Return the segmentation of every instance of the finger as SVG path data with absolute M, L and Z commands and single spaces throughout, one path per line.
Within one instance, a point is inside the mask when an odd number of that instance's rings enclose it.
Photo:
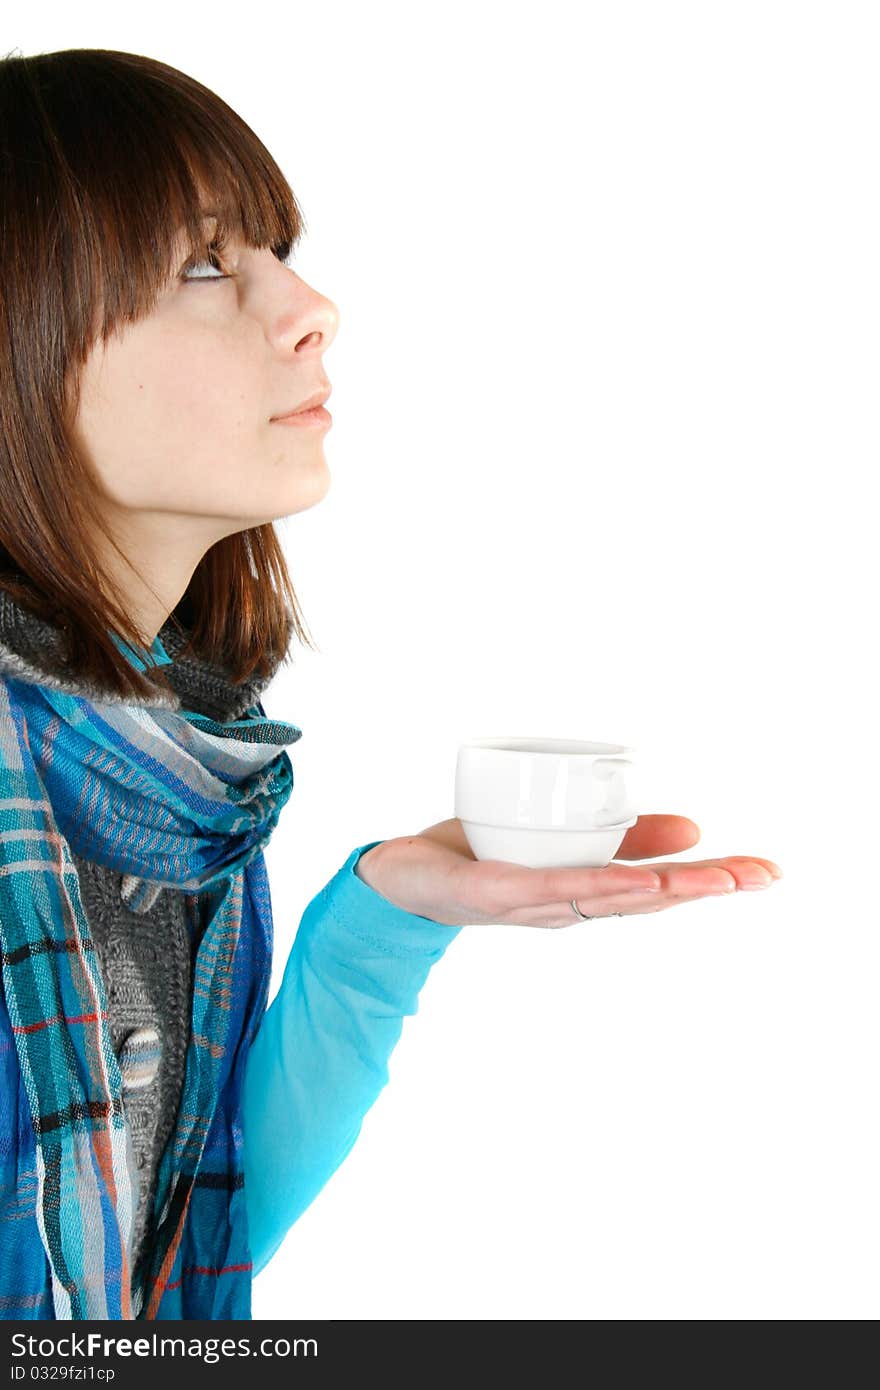
M 700 840 L 700 830 L 696 823 L 686 817 L 670 814 L 640 815 L 635 824 L 628 829 L 614 859 L 639 859 L 677 853 L 694 846 Z
M 653 869 L 630 868 L 612 863 L 598 868 L 570 867 L 533 868 L 502 861 L 481 860 L 467 866 L 465 871 L 481 879 L 484 893 L 490 886 L 488 875 L 491 865 L 491 891 L 501 909 L 512 910 L 519 908 L 537 907 L 560 900 L 605 898 L 627 892 L 647 889 L 657 891 L 660 887 L 660 879 Z
M 678 863 L 651 866 L 659 870 L 663 885 L 661 892 L 614 891 L 605 895 L 595 894 L 591 897 L 571 895 L 586 919 L 651 914 L 692 901 L 716 895 L 726 895 L 742 888 L 770 885 L 773 880 L 758 861 L 740 855 L 720 860 L 708 860 L 686 865 Z M 518 902 L 490 919 L 500 924 L 560 928 L 575 925 L 584 918 L 574 914 L 571 897 L 563 901 L 532 903 Z M 568 870 L 582 876 L 590 870 Z M 557 881 L 563 871 L 557 870 L 554 875 Z
M 630 892 L 587 901 L 575 899 L 582 915 L 575 915 L 571 901 L 553 903 L 512 911 L 499 921 L 505 924 L 559 928 L 576 925 L 586 919 L 590 921 L 638 915 L 655 914 L 664 910 L 716 895 L 727 896 L 727 888 L 694 882 L 681 886 L 679 892 L 644 893 Z M 727 875 L 726 882 L 732 892 L 736 887 Z
M 733 888 L 750 888 L 768 886 L 783 875 L 773 861 L 747 856 L 728 856 L 721 858 L 698 861 L 654 863 L 649 866 L 659 874 L 665 891 L 689 891 L 690 887 L 711 880 L 717 882 L 720 872 L 728 876 Z
M 657 895 L 644 894 L 649 911 L 675 900 L 770 886 L 774 881 L 768 860 L 766 866 L 760 861 L 742 855 L 684 863 L 668 862 L 647 866 L 658 875 L 662 892 Z M 536 871 L 532 873 L 546 874 L 546 885 L 553 900 L 576 900 L 582 911 L 590 914 L 589 903 L 604 905 L 612 897 L 626 903 L 629 911 L 637 896 L 635 890 L 640 882 L 638 875 L 628 880 L 620 880 L 610 872 L 616 867 L 613 862 L 601 869 L 577 868 Z M 649 881 L 646 874 L 644 887 Z
M 535 908 L 510 916 L 509 920 L 528 925 L 554 927 L 574 926 L 585 918 L 589 920 L 637 915 L 655 914 L 664 910 L 717 895 L 726 896 L 740 887 L 759 886 L 745 881 L 738 884 L 730 873 L 714 870 L 700 875 L 671 875 L 674 883 L 665 883 L 661 893 L 623 893 L 586 902 L 574 899 L 584 917 L 574 914 L 572 902 L 548 904 L 543 908 Z M 769 886 L 772 881 L 767 875 L 767 881 L 760 886 Z M 676 864 L 668 867 L 677 870 L 684 867 Z

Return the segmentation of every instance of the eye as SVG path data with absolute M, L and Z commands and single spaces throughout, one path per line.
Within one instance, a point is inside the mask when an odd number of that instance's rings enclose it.
M 182 269 L 181 278 L 186 283 L 218 281 L 235 277 L 223 271 L 223 263 L 218 254 L 224 249 L 225 244 L 213 243 L 209 248 L 209 256 L 207 260 L 198 261 L 192 260 Z M 284 242 L 273 247 L 273 254 L 290 269 L 293 268 L 291 262 L 295 259 L 291 242 Z M 217 271 L 216 275 L 202 275 L 194 272 L 210 269 Z
M 208 260 L 190 262 L 181 273 L 181 277 L 184 281 L 189 283 L 201 280 L 220 280 L 232 277 L 222 271 L 221 266 L 216 253 L 220 248 L 211 246 Z M 195 275 L 194 272 L 205 268 L 214 269 L 220 272 L 215 276 Z

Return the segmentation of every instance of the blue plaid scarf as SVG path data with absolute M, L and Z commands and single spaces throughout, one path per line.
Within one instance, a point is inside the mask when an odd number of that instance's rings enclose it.
M 248 1050 L 267 1006 L 272 954 L 272 916 L 263 849 L 293 788 L 292 765 L 282 747 L 302 737 L 296 725 L 268 719 L 258 700 L 236 721 L 222 723 L 191 710 L 93 700 L 7 675 L 0 677 L 0 927 L 3 997 L 0 1001 L 0 1189 L 15 1195 L 0 1211 L 0 1319 L 250 1319 L 251 1266 L 244 1195 L 240 1098 Z M 159 1166 L 155 1201 L 156 1237 L 151 1262 L 132 1291 L 129 1253 L 136 1203 L 130 1168 L 131 1142 L 123 1107 L 121 1070 L 111 1043 L 106 996 L 69 848 L 122 873 L 122 895 L 135 912 L 149 907 L 165 884 L 197 895 L 191 1036 L 179 1114 Z

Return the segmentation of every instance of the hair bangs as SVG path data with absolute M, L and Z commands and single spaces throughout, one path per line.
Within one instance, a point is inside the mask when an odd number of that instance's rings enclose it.
M 235 237 L 254 250 L 269 247 L 279 259 L 286 259 L 305 233 L 305 219 L 290 184 L 270 152 L 243 119 L 218 96 L 192 78 L 160 62 L 113 50 L 83 49 L 39 56 L 45 67 L 47 100 L 56 137 L 51 174 L 61 186 L 69 215 L 65 220 L 64 256 L 79 267 L 74 283 L 86 291 L 87 299 L 77 307 L 77 322 L 91 325 L 84 353 L 99 334 L 106 343 L 120 325 L 150 314 L 188 257 L 205 258 L 213 247 Z

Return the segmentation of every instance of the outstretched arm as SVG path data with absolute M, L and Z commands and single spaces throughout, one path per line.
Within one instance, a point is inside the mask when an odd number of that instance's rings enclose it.
M 355 849 L 341 869 L 308 905 L 298 928 L 278 992 L 264 1016 L 248 1055 L 243 1088 L 243 1128 L 245 1188 L 254 1276 L 262 1270 L 280 1246 L 288 1230 L 311 1203 L 354 1146 L 365 1115 L 388 1080 L 388 1060 L 402 1032 L 404 1017 L 417 1013 L 419 993 L 432 967 L 461 929 L 406 912 L 383 897 L 356 874 L 355 863 L 379 841 Z

